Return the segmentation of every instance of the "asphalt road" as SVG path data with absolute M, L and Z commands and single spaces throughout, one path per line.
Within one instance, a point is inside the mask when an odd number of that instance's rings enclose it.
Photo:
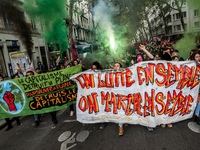
M 125 132 L 123 136 L 119 137 L 118 134 L 118 128 L 117 124 L 112 123 L 108 123 L 104 130 L 99 129 L 100 124 L 94 124 L 84 125 L 76 121 L 76 116 L 70 117 L 69 114 L 69 109 L 58 112 L 58 120 L 59 122 L 55 129 L 51 129 L 52 125 L 50 114 L 46 114 L 42 117 L 42 121 L 40 126 L 36 128 L 34 126 L 34 121 L 33 116 L 27 116 L 21 118 L 22 125 L 16 127 L 16 122 L 13 123 L 14 128 L 6 132 L 4 128 L 0 130 L 0 150 L 69 150 L 67 149 L 74 150 L 196 150 L 200 148 L 200 134 L 192 131 L 188 128 L 188 123 L 193 120 L 188 120 L 173 124 L 173 128 L 161 128 L 160 126 L 156 127 L 153 132 L 148 132 L 146 127 L 141 126 L 137 125 L 129 125 L 125 127 Z

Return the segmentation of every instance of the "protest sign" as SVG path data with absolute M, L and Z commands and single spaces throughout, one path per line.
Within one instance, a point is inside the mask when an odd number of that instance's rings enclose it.
M 70 104 L 75 103 L 77 95 L 77 88 L 75 83 L 69 77 L 81 71 L 81 66 L 75 66 L 77 67 L 72 67 L 65 69 L 60 70 L 31 76 L 10 80 L 0 81 L 0 119 L 18 116 L 23 116 L 33 114 L 37 114 L 49 112 L 59 110 L 68 107 Z
M 94 70 L 87 71 L 74 75 L 70 78 L 77 83 L 78 89 L 77 102 L 76 106 L 77 110 L 77 120 L 83 123 L 113 122 L 120 123 L 139 124 L 150 127 L 154 127 L 160 124 L 164 124 L 176 122 L 187 119 L 192 117 L 196 106 L 199 87 L 199 80 L 198 82 L 200 68 L 196 66 L 195 62 L 191 61 L 173 62 L 161 61 L 149 61 L 147 62 L 142 62 L 125 69 L 124 71 L 104 70 L 92 71 Z

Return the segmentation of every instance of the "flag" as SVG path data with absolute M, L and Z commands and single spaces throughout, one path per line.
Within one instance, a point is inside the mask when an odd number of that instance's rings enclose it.
M 73 60 L 77 60 L 78 58 L 78 57 L 75 45 L 73 38 L 71 39 L 72 45 L 72 54 Z

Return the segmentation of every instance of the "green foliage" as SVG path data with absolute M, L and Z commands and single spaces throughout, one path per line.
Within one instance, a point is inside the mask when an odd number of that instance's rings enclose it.
M 199 9 L 200 11 L 200 1 L 198 0 L 185 0 L 188 2 L 189 6 L 190 7 L 195 9 Z
M 181 56 L 185 59 L 187 59 L 189 56 L 190 52 L 192 49 L 196 49 L 196 42 L 195 44 L 196 36 L 198 34 L 196 34 L 194 29 L 190 28 L 189 30 L 184 33 L 184 37 L 179 41 L 175 44 L 175 48 L 179 50 L 180 56 Z M 200 11 L 200 1 L 198 0 L 187 0 L 189 7 L 193 9 L 199 9 Z M 180 0 L 180 2 L 183 2 L 183 0 Z

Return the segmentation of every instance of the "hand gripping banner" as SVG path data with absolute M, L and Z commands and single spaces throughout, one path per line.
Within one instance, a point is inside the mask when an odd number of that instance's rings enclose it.
M 44 74 L 40 74 L 11 80 L 0 81 L 0 119 L 33 114 L 37 114 L 49 112 L 59 110 L 67 107 L 71 104 L 76 102 L 77 92 L 77 88 L 76 83 L 70 80 L 70 76 L 74 75 L 82 70 L 81 66 L 75 66 L 77 67 L 72 67 L 65 69 L 57 71 L 49 72 Z
M 191 61 L 170 62 L 164 61 L 149 61 L 136 64 L 122 71 L 108 70 L 96 71 L 90 70 L 74 75 L 70 78 L 77 83 L 78 89 L 77 101 L 76 105 L 77 111 L 77 118 L 79 122 L 86 123 L 111 122 L 119 123 L 138 124 L 150 127 L 154 127 L 161 124 L 166 124 L 181 121 L 192 117 L 197 103 L 197 99 L 199 88 L 199 74 L 200 68 L 196 66 L 195 62 Z

